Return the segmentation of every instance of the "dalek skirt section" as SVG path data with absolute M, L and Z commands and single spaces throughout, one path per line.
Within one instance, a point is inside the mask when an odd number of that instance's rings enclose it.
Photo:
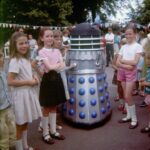
M 87 125 L 91 125 L 103 121 L 111 112 L 111 105 L 109 97 L 108 87 L 108 83 L 106 79 L 105 66 L 105 62 L 104 51 L 102 47 L 101 47 L 99 30 L 96 29 L 89 24 L 83 23 L 76 26 L 71 33 L 70 42 L 71 40 L 71 48 L 67 54 L 66 65 L 76 64 L 76 67 L 67 71 L 68 86 L 70 97 L 70 99 L 65 103 L 63 107 L 63 111 L 65 118 L 73 122 Z

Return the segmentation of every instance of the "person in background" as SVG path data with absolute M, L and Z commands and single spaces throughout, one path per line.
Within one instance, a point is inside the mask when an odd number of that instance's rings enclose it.
M 28 34 L 28 42 L 30 50 L 30 55 L 31 59 L 34 59 L 36 56 L 38 52 L 37 51 L 38 47 L 37 42 L 35 39 L 34 40 L 32 34 Z
M 3 54 L 0 49 L 0 150 L 15 150 L 16 134 L 15 117 L 12 107 L 12 102 L 9 93 L 7 81 L 7 76 L 4 67 L 4 59 Z
M 42 116 L 42 114 L 40 106 L 35 88 L 35 86 L 39 84 L 39 81 L 37 77 L 33 74 L 31 64 L 29 57 L 29 49 L 27 36 L 24 33 L 20 32 L 16 32 L 12 34 L 10 41 L 10 47 L 11 57 L 9 65 L 8 74 L 8 85 L 10 86 L 11 90 L 11 95 L 13 102 L 13 106 L 15 114 L 16 128 L 16 150 L 24 150 L 22 149 L 29 150 L 38 150 L 37 148 L 33 148 L 29 146 L 27 140 L 27 136 L 28 124 Z
M 21 27 L 20 27 L 16 29 L 16 32 L 19 32 L 24 33 L 24 29 Z
M 112 31 L 112 28 L 108 28 L 108 32 L 105 36 L 106 44 L 106 59 L 107 63 L 106 66 L 108 67 L 109 66 L 109 62 L 113 59 L 114 55 L 114 35 Z
M 142 72 L 144 64 L 144 58 L 145 57 L 141 56 L 139 61 L 137 65 L 137 73 L 136 77 L 135 88 L 132 93 L 133 97 L 135 95 L 139 95 L 144 97 L 144 90 L 143 86 L 141 86 L 140 87 L 139 82 L 142 77 Z M 141 54 L 144 55 L 144 53 Z
M 124 109 L 124 99 L 123 95 L 124 97 L 123 91 L 122 84 L 121 86 L 121 81 L 117 80 L 118 68 L 116 64 L 117 60 L 117 57 L 120 55 L 117 53 L 115 53 L 112 63 L 112 67 L 114 70 L 114 74 L 112 82 L 113 84 L 117 85 L 117 99 L 116 97 L 115 101 L 119 101 L 118 110 L 123 111 Z
M 62 35 L 63 41 L 63 46 L 68 49 L 70 48 L 70 36 L 69 38 L 70 33 L 68 29 L 64 29 L 62 33 L 64 34 Z
M 141 42 L 141 44 L 144 50 L 144 52 L 146 52 L 150 51 L 149 49 L 150 37 L 150 33 L 146 35 L 148 36 L 144 38 L 143 39 Z M 146 74 L 146 68 L 147 68 L 144 62 L 144 66 L 142 72 L 142 76 L 145 76 Z M 140 105 L 138 106 L 142 107 L 146 107 L 147 105 L 144 100 L 140 103 Z M 140 93 L 143 95 L 144 95 L 144 93 Z M 142 86 L 141 85 L 141 87 L 142 87 Z
M 119 32 L 115 32 L 114 37 L 114 54 L 118 53 L 120 48 L 121 38 L 120 32 L 118 31 Z
M 149 43 L 149 47 L 147 47 L 145 55 L 145 64 L 147 69 L 146 70 L 146 75 L 144 79 L 143 77 L 140 81 L 140 85 L 145 87 L 145 94 L 146 96 L 144 102 L 145 100 L 145 102 L 148 106 L 148 108 L 149 112 L 150 112 L 150 45 Z M 149 116 L 148 125 L 141 129 L 141 133 L 150 133 L 150 113 L 149 114 Z

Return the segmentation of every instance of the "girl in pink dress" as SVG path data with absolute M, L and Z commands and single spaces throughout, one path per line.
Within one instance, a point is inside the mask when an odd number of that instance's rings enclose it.
M 60 140 L 64 140 L 65 138 L 64 136 L 56 131 L 56 106 L 66 101 L 64 88 L 63 85 L 61 77 L 59 72 L 64 68 L 64 65 L 62 56 L 59 50 L 53 47 L 54 40 L 53 33 L 49 28 L 42 28 L 39 35 L 39 46 L 44 47 L 39 50 L 39 57 L 42 61 L 42 67 L 44 72 L 41 83 L 40 88 L 39 100 L 42 107 L 43 115 L 42 119 L 43 133 L 43 141 L 47 143 L 48 144 L 53 144 L 54 142 L 53 138 Z M 48 122 L 50 119 L 50 131 L 49 133 Z

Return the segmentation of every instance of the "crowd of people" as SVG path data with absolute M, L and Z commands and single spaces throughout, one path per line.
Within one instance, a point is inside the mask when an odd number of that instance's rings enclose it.
M 0 142 L 0 150 L 7 150 L 12 149 L 21 150 L 38 150 L 38 148 L 33 148 L 28 145 L 27 137 L 28 133 L 28 124 L 35 120 L 40 118 L 39 128 L 38 130 L 43 133 L 41 135 L 43 142 L 50 144 L 55 144 L 55 139 L 60 140 L 64 140 L 65 136 L 58 131 L 62 129 L 62 126 L 57 123 L 57 106 L 64 103 L 69 98 L 69 94 L 67 92 L 66 79 L 62 70 L 65 68 L 65 64 L 66 54 L 70 47 L 69 30 L 66 29 L 62 32 L 58 30 L 53 30 L 45 27 L 40 29 L 39 36 L 36 41 L 31 34 L 26 35 L 22 29 L 14 32 L 7 43 L 9 45 L 10 53 L 10 59 L 8 69 L 5 71 L 4 64 L 4 56 L 2 52 L 0 54 L 0 131 L 1 135 Z M 109 27 L 107 32 L 101 41 L 103 45 L 106 56 L 106 68 L 110 65 L 114 68 L 113 84 L 117 84 L 117 97 L 114 101 L 119 101 L 118 109 L 126 113 L 126 117 L 122 118 L 117 122 L 122 123 L 130 122 L 129 129 L 133 129 L 138 126 L 138 122 L 135 104 L 133 100 L 134 95 L 139 94 L 144 97 L 145 97 L 144 102 L 150 109 L 150 33 L 143 29 L 138 32 L 133 25 L 129 25 L 124 32 L 118 31 L 113 32 L 113 29 Z M 143 133 L 150 132 L 150 119 L 148 125 L 140 130 Z

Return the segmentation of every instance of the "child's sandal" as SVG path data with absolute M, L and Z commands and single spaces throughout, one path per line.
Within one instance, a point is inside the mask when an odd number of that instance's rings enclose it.
M 117 122 L 120 123 L 127 123 L 131 121 L 131 119 L 129 118 L 125 118 L 127 117 L 121 119 Z
M 114 100 L 115 102 L 119 101 L 119 97 L 117 96 Z
M 145 95 L 144 91 L 140 91 L 139 94 L 139 96 L 144 97 L 145 97 Z
M 45 143 L 50 144 L 54 144 L 55 142 L 53 138 L 52 139 L 48 133 L 47 135 L 43 136 L 42 135 L 42 139 Z
M 118 106 L 118 110 L 121 111 L 123 111 L 124 107 L 124 104 L 119 104 Z
M 150 131 L 150 127 L 145 127 L 141 129 L 141 133 L 149 133 Z
M 65 139 L 64 135 L 61 134 L 57 132 L 56 132 L 52 134 L 50 134 L 52 138 L 54 138 L 58 140 L 64 140 Z
M 62 128 L 62 126 L 58 125 L 56 125 L 56 129 L 59 130 L 63 129 Z
M 137 90 L 133 90 L 132 93 L 133 97 L 134 96 L 138 95 L 138 91 Z

